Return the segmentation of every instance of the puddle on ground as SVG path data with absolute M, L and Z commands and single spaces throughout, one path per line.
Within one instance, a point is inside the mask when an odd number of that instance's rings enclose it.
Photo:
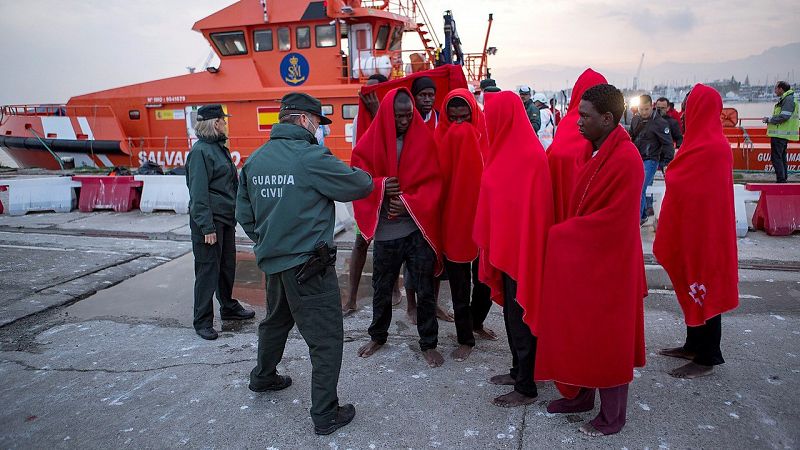
M 237 252 L 236 258 L 236 275 L 234 284 L 233 297 L 242 300 L 250 305 L 264 307 L 266 306 L 265 298 L 266 294 L 265 285 L 265 275 L 257 265 L 254 254 L 250 252 Z
M 249 252 L 237 252 L 236 274 L 233 292 L 233 297 L 241 300 L 253 306 L 257 306 L 266 308 L 266 276 L 258 266 L 253 253 Z M 346 263 L 350 261 L 345 259 L 344 263 L 337 261 L 337 275 L 341 294 L 345 296 L 348 292 L 349 279 L 346 271 Z M 359 287 L 359 299 L 363 299 L 371 298 L 372 294 L 371 278 L 365 282 L 363 277 Z

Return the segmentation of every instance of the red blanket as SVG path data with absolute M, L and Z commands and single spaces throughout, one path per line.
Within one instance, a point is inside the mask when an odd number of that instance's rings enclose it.
M 474 239 L 480 250 L 480 260 L 479 279 L 491 288 L 492 299 L 498 304 L 503 305 L 502 273 L 506 274 L 517 282 L 517 302 L 525 309 L 524 320 L 531 326 L 535 318 L 541 288 L 544 254 L 547 232 L 552 222 L 552 195 L 550 177 L 545 153 L 529 122 L 521 100 L 516 94 L 507 91 L 492 94 L 491 100 L 486 102 L 485 110 L 490 146 L 481 182 L 481 187 L 473 232 Z
M 686 111 L 686 132 L 683 144 L 668 167 L 665 175 L 666 191 L 659 219 L 653 250 L 657 259 L 669 274 L 688 326 L 701 326 L 707 320 L 738 306 L 738 270 L 732 171 L 732 155 L 729 143 L 724 136 L 720 117 L 722 101 L 717 91 L 699 83 L 692 90 L 687 100 Z
M 555 380 L 565 396 L 572 397 L 579 387 L 600 388 L 619 386 L 631 381 L 634 367 L 643 366 L 645 361 L 643 302 L 643 258 L 639 224 L 639 205 L 644 175 L 640 156 L 623 127 L 619 126 L 608 137 L 595 157 L 581 155 L 587 162 L 579 172 L 567 219 L 551 228 L 548 236 L 543 293 L 537 322 L 533 332 L 538 338 L 535 378 L 539 380 Z
M 580 168 L 591 154 L 591 143 L 580 134 L 577 125 L 578 117 L 578 108 L 581 97 L 586 90 L 595 85 L 607 83 L 606 79 L 600 74 L 588 68 L 579 77 L 574 86 L 567 114 L 560 122 L 554 138 L 553 142 L 547 150 L 549 164 L 553 186 L 555 223 L 559 223 L 567 217 L 570 199 Z
M 369 241 L 374 237 L 384 195 L 386 177 L 398 177 L 401 193 L 400 197 L 425 238 L 437 254 L 437 261 L 440 260 L 441 245 L 440 240 L 440 224 L 442 185 L 440 170 L 438 165 L 434 140 L 420 115 L 415 108 L 412 123 L 405 135 L 399 165 L 397 161 L 396 132 L 394 114 L 394 99 L 399 90 L 405 91 L 410 97 L 410 93 L 405 87 L 389 91 L 381 103 L 375 118 L 375 123 L 358 141 L 353 151 L 351 164 L 369 173 L 376 187 L 368 197 L 353 202 L 354 215 L 362 235 Z M 437 275 L 441 270 L 441 264 L 437 264 Z
M 472 112 L 472 117 L 471 124 L 478 133 L 480 144 L 480 154 L 485 159 L 488 152 L 489 144 L 488 133 L 486 129 L 486 121 L 484 112 L 478 104 L 473 94 L 466 89 L 462 88 L 457 88 L 448 93 L 442 103 L 439 123 L 434 134 L 438 144 L 441 141 L 449 129 L 452 124 L 447 115 L 447 103 L 455 97 L 459 97 L 465 100 L 468 104 Z
M 438 144 L 439 165 L 442 172 L 443 187 L 442 236 L 443 253 L 448 260 L 459 263 L 472 262 L 477 256 L 478 250 L 472 238 L 472 226 L 474 221 L 483 166 L 481 158 L 478 134 L 469 123 L 455 124 Z
M 443 112 L 436 133 L 440 168 L 442 172 L 444 197 L 442 216 L 443 252 L 446 258 L 453 262 L 464 263 L 473 261 L 478 255 L 478 249 L 472 237 L 473 228 L 483 168 L 483 157 L 488 151 L 488 139 L 484 114 L 480 109 L 472 94 L 468 90 L 459 88 L 448 93 L 442 105 Z M 454 97 L 464 98 L 471 110 L 471 123 L 452 124 L 446 116 L 446 104 Z
M 375 92 L 379 100 L 383 100 L 387 93 L 396 88 L 405 88 L 410 91 L 414 79 L 424 76 L 431 78 L 436 83 L 436 98 L 434 102 L 434 110 L 441 111 L 440 106 L 447 93 L 453 89 L 460 88 L 466 88 L 467 84 L 461 67 L 456 65 L 444 65 L 434 69 L 411 74 L 405 77 L 369 86 L 364 86 L 360 89 L 362 94 L 367 94 Z M 365 134 L 373 119 L 367 114 L 358 114 L 356 127 L 357 141 Z M 429 122 L 434 121 L 428 125 L 431 133 L 435 127 L 435 119 L 432 117 Z M 366 111 L 364 104 L 359 99 L 359 111 Z

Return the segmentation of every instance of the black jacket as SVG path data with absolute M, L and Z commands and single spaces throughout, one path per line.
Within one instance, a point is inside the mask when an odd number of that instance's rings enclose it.
M 660 165 L 665 166 L 674 158 L 674 149 L 671 128 L 670 124 L 654 110 L 652 114 L 649 118 L 645 119 L 637 115 L 633 119 L 631 123 L 631 139 L 639 151 L 643 160 L 653 160 L 658 161 Z
M 680 148 L 682 144 L 683 140 L 683 136 L 681 131 L 679 122 L 671 116 L 661 116 L 668 122 L 670 129 L 670 133 L 676 149 Z
M 187 157 L 186 164 L 186 179 L 190 194 L 189 209 L 190 218 L 196 223 L 202 234 L 210 234 L 215 232 L 214 222 L 218 221 L 228 225 L 235 225 L 235 207 L 237 188 L 237 170 L 232 160 L 229 149 L 225 145 L 225 139 L 215 142 L 199 139 L 193 146 Z

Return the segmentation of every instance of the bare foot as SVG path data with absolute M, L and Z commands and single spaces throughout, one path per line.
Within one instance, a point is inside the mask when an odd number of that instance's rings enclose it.
M 678 378 L 694 379 L 695 378 L 711 375 L 714 369 L 713 366 L 708 366 L 697 364 L 693 362 L 690 362 L 669 372 L 669 375 Z
M 657 354 L 670 357 L 680 358 L 689 360 L 693 360 L 696 355 L 692 352 L 687 351 L 682 347 L 667 348 L 659 350 Z
M 437 319 L 446 321 L 447 322 L 454 322 L 454 318 L 451 313 L 450 313 L 438 305 L 437 304 L 436 315 Z
M 359 348 L 358 352 L 358 356 L 365 358 L 369 357 L 379 350 L 383 345 L 378 343 L 374 341 L 370 341 Z
M 358 309 L 355 303 L 351 303 L 349 302 L 342 306 L 342 311 L 343 317 L 346 317 L 356 312 Z
M 473 346 L 465 345 L 460 345 L 451 353 L 451 357 L 455 360 L 460 362 L 466 360 L 472 352 Z
M 430 349 L 422 352 L 425 359 L 429 366 L 429 367 L 434 368 L 438 367 L 442 365 L 444 361 L 444 359 L 440 353 L 435 349 Z
M 589 436 L 594 437 L 603 436 L 604 434 L 598 430 L 593 426 L 589 423 L 584 423 L 579 429 L 581 432 Z
M 494 331 L 490 329 L 483 327 L 484 328 L 474 330 L 474 333 L 479 337 L 485 340 L 495 341 L 498 340 L 498 337 Z
M 498 375 L 492 376 L 489 380 L 490 383 L 497 385 L 515 385 L 515 379 L 509 374 Z
M 497 406 L 509 408 L 522 406 L 531 404 L 535 403 L 537 396 L 529 397 L 525 395 L 514 390 L 507 394 L 499 396 L 492 400 L 492 403 Z
M 408 309 L 406 312 L 407 318 L 409 322 L 413 325 L 417 325 L 417 312 L 416 308 L 412 308 L 414 309 Z

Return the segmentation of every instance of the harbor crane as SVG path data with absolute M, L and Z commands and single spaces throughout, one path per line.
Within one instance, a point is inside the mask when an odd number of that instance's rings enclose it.
M 642 53 L 638 67 L 634 78 L 633 79 L 632 90 L 634 91 L 638 90 L 639 86 L 639 81 L 643 63 L 645 57 L 645 53 Z

